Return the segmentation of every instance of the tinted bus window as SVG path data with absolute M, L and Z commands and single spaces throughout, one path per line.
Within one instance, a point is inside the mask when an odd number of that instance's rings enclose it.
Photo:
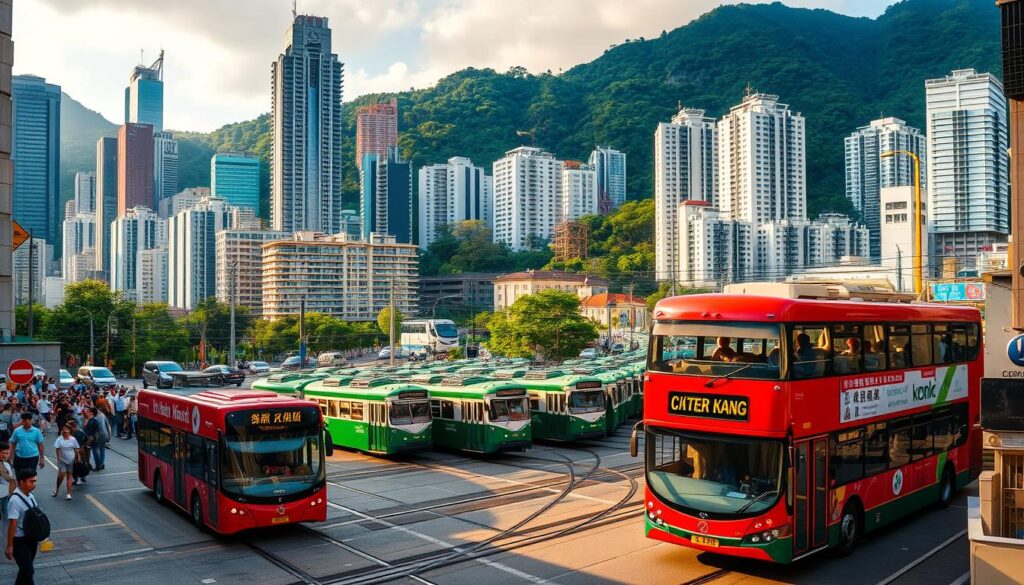
M 940 452 L 948 450 L 953 447 L 954 441 L 953 417 L 947 412 L 941 414 L 937 414 L 933 424 L 934 448 L 936 452 Z
M 819 377 L 831 374 L 830 362 L 832 345 L 828 328 L 821 326 L 794 326 L 792 332 L 793 378 L 806 378 Z
M 885 422 L 867 425 L 866 429 L 865 448 L 865 476 L 870 476 L 885 471 L 888 464 L 887 450 L 888 446 L 886 427 Z
M 911 427 L 909 419 L 901 419 L 890 424 L 888 437 L 889 445 L 888 449 L 890 468 L 896 468 L 910 463 L 911 459 L 910 448 L 911 450 Z
M 925 324 L 915 324 L 911 326 L 912 340 L 911 339 L 912 354 L 911 366 L 918 367 L 932 364 L 932 340 L 929 331 L 929 326 Z
M 887 369 L 887 351 L 885 341 L 885 333 L 884 326 L 880 325 L 868 325 L 864 327 L 863 347 L 864 359 L 864 371 L 878 371 Z
M 935 324 L 933 327 L 932 341 L 933 351 L 933 364 L 941 364 L 952 363 L 954 361 L 954 355 L 953 344 L 954 342 L 952 330 L 948 325 L 942 324 Z
M 698 376 L 728 376 L 739 379 L 779 379 L 782 362 L 779 349 L 780 328 L 778 324 L 752 323 L 659 322 L 654 324 L 651 345 L 649 367 L 652 371 Z
M 932 417 L 931 413 L 914 416 L 914 422 L 911 447 L 912 459 L 914 461 L 930 456 L 934 453 L 933 447 L 932 426 Z
M 862 429 L 856 429 L 840 433 L 836 439 L 838 443 L 834 449 L 832 462 L 833 474 L 833 479 L 836 485 L 841 485 L 863 478 L 863 450 Z
M 978 324 L 971 324 L 967 326 L 967 354 L 966 359 L 971 361 L 977 358 L 979 351 L 979 345 Z
M 834 373 L 840 375 L 860 373 L 861 369 L 861 360 L 863 340 L 860 325 L 846 325 L 834 325 L 832 330 L 833 334 L 833 346 L 835 350 L 833 362 Z

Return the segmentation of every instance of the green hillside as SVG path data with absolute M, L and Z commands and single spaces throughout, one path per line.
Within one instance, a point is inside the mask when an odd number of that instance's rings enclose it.
M 761 92 L 774 93 L 807 119 L 808 190 L 810 212 L 850 211 L 843 194 L 843 136 L 881 114 L 899 116 L 924 129 L 924 80 L 963 67 L 1000 73 L 998 12 L 990 0 L 903 0 L 876 19 L 847 17 L 826 11 L 790 8 L 780 4 L 726 6 L 654 39 L 634 39 L 610 48 L 601 57 L 561 74 L 531 74 L 518 67 L 502 74 L 488 69 L 469 69 L 447 76 L 431 88 L 399 93 L 401 151 L 418 166 L 461 154 L 486 167 L 506 151 L 532 139 L 517 137 L 516 130 L 534 131 L 537 144 L 566 159 L 585 159 L 596 143 L 627 152 L 630 199 L 644 199 L 652 195 L 652 138 L 656 123 L 670 119 L 677 103 L 706 109 L 709 115 L 719 116 L 740 101 L 748 83 Z M 229 125 L 209 134 L 180 133 L 182 187 L 209 184 L 209 155 L 218 150 L 246 150 L 264 157 L 264 201 L 268 199 L 270 141 L 267 114 L 254 120 Z M 343 105 L 346 122 L 342 148 L 347 203 L 356 206 L 358 181 L 354 161 L 354 108 L 390 95 L 367 96 Z
M 98 113 L 85 107 L 65 93 L 61 100 L 61 145 L 60 186 L 61 198 L 60 217 L 63 218 L 63 202 L 72 199 L 74 194 L 74 176 L 77 171 L 95 171 L 96 147 L 97 140 L 103 136 L 116 136 L 118 127 Z

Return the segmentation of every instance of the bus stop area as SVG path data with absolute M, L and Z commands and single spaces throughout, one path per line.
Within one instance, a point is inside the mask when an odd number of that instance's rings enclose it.
M 629 456 L 629 429 L 624 426 L 608 438 L 563 446 L 539 444 L 525 452 L 483 457 L 437 450 L 399 458 L 381 458 L 339 449 L 327 459 L 328 519 L 323 523 L 265 529 L 222 538 L 196 529 L 187 514 L 156 502 L 151 491 L 138 483 L 136 442 L 114 439 L 105 470 L 91 474 L 70 500 L 49 498 L 57 474 L 51 464 L 42 469 L 36 495 L 53 522 L 52 549 L 36 558 L 36 584 L 99 583 L 113 584 L 250 583 L 477 583 L 648 584 L 713 583 L 718 585 L 775 583 L 854 584 L 950 584 L 967 582 L 966 496 L 977 494 L 975 483 L 959 493 L 947 509 L 926 509 L 870 536 L 850 556 L 840 558 L 827 551 L 786 566 L 723 557 L 644 538 L 642 526 L 643 473 L 641 461 Z M 0 582 L 13 582 L 16 568 L 13 562 L 0 563 Z

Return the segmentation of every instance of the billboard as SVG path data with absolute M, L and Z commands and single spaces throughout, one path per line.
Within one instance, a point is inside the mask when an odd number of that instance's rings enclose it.
M 931 300 L 941 302 L 973 302 L 984 301 L 987 297 L 984 283 L 975 282 L 973 283 L 935 283 L 931 284 Z

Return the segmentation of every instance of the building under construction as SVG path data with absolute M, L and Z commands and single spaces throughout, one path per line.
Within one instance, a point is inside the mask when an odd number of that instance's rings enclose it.
M 558 262 L 565 262 L 574 258 L 586 259 L 589 245 L 589 229 L 587 225 L 581 222 L 571 221 L 566 221 L 555 226 L 551 246 L 553 253 L 553 261 Z

